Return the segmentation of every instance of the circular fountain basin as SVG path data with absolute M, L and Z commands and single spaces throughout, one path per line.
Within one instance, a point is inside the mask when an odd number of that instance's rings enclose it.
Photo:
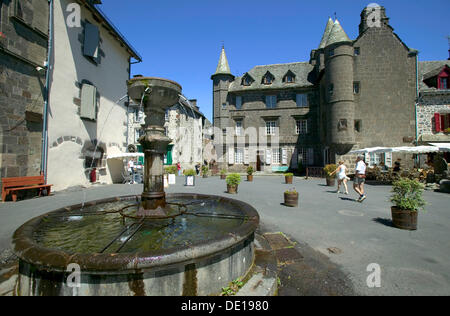
M 18 294 L 23 296 L 36 295 L 77 295 L 81 296 L 104 295 L 211 295 L 220 294 L 221 288 L 226 286 L 232 281 L 247 274 L 253 264 L 254 256 L 253 237 L 259 222 L 259 216 L 254 208 L 243 202 L 222 197 L 192 194 L 167 194 L 167 200 L 172 207 L 171 218 L 159 219 L 135 219 L 135 207 L 139 201 L 139 196 L 121 197 L 96 201 L 57 210 L 33 219 L 19 228 L 13 235 L 13 249 L 19 260 L 19 273 Z M 80 269 L 72 270 L 73 264 Z
M 174 81 L 162 78 L 150 77 L 136 77 L 128 80 L 128 95 L 135 102 L 139 104 L 147 88 L 150 88 L 150 92 L 145 94 L 147 102 L 153 106 L 156 106 L 164 108 L 172 106 L 178 102 L 182 89 L 181 85 Z

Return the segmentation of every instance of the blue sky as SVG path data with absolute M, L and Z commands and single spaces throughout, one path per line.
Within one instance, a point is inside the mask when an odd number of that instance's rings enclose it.
M 216 69 L 222 44 L 224 43 L 231 70 L 235 76 L 241 75 L 255 66 L 269 64 L 308 61 L 310 52 L 319 45 L 328 17 L 336 15 L 349 37 L 354 40 L 357 36 L 361 10 L 372 1 L 350 0 L 328 0 L 312 1 L 290 0 L 228 0 L 224 1 L 216 0 L 104 0 L 100 7 L 143 58 L 143 63 L 132 66 L 132 74 L 162 77 L 176 81 L 182 85 L 184 95 L 190 99 L 197 99 L 201 110 L 208 119 L 212 120 L 212 83 L 210 78 Z M 450 0 L 380 0 L 376 2 L 386 7 L 386 12 L 395 31 L 407 45 L 420 51 L 419 60 L 440 60 L 448 58 L 448 41 L 446 37 L 450 35 L 449 13 Z

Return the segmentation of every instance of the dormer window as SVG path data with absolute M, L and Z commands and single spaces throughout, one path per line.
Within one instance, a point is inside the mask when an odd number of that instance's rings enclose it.
M 270 72 L 267 72 L 264 76 L 262 80 L 262 84 L 269 85 L 271 85 L 273 82 L 275 78 Z
M 283 81 L 285 83 L 295 83 L 295 73 L 294 75 L 291 71 L 287 71 L 289 72 L 284 76 Z
M 250 86 L 253 82 L 254 81 L 252 77 L 250 75 L 246 74 L 243 78 L 241 84 L 244 86 Z
M 441 77 L 439 81 L 439 89 L 449 89 L 448 86 L 448 77 Z
M 450 68 L 448 65 L 444 65 L 429 72 L 423 75 L 423 82 L 427 84 L 427 86 L 431 88 L 435 88 L 441 90 L 448 90 L 449 88 Z

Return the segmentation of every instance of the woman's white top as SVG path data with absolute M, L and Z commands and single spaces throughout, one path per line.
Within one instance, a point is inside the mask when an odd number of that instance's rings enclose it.
M 342 179 L 346 178 L 346 171 L 347 167 L 345 165 L 341 165 L 340 168 L 340 170 L 338 174 L 338 179 L 340 180 L 344 180 Z

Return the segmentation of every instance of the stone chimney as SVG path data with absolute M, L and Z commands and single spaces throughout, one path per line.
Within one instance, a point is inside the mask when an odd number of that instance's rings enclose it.
M 189 102 L 194 106 L 196 110 L 199 110 L 199 107 L 197 105 L 197 99 L 190 99 Z

